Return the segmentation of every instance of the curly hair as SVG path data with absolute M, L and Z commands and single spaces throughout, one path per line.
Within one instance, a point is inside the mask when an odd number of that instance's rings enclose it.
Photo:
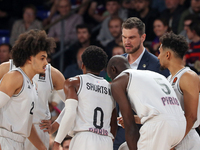
M 130 29 L 137 28 L 138 30 L 139 35 L 142 36 L 145 32 L 145 25 L 139 18 L 135 17 L 131 17 L 127 19 L 122 25 L 122 30 L 123 28 L 126 29 Z
M 177 35 L 172 32 L 168 32 L 170 33 L 165 33 L 161 38 L 160 36 L 160 41 L 162 44 L 163 49 L 167 48 L 171 49 L 175 54 L 177 58 L 178 57 L 182 59 L 185 54 L 189 48 L 188 44 L 185 38 L 186 37 L 180 36 L 182 35 Z
M 82 61 L 88 71 L 89 70 L 95 72 L 99 72 L 106 67 L 108 58 L 107 54 L 104 52 L 102 48 L 95 46 L 89 46 L 89 48 L 88 46 L 84 52 L 83 51 L 82 57 Z
M 51 37 L 47 37 L 47 35 L 45 31 L 43 30 L 38 30 L 34 29 L 36 30 L 31 30 L 20 35 L 16 41 L 12 49 L 12 55 L 13 61 L 16 67 L 20 67 L 23 66 L 30 57 L 31 56 L 35 56 L 41 51 L 46 51 L 48 55 L 56 46 L 56 45 L 53 38 Z

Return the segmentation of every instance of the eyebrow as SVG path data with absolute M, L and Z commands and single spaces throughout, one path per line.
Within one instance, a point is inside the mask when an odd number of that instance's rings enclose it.
M 48 57 L 45 55 L 41 55 L 41 57 L 46 57 L 44 58 Z

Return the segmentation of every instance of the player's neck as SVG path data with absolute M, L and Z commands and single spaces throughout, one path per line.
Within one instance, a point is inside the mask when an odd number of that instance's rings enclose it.
M 174 62 L 170 64 L 168 68 L 169 70 L 172 75 L 172 77 L 180 70 L 184 68 L 185 67 L 183 63 L 181 63 L 183 62 L 179 60 L 179 61 Z
M 100 73 L 90 71 L 86 70 L 86 75 L 88 73 L 92 74 L 96 76 L 99 76 Z
M 32 80 L 32 79 L 35 75 L 36 74 L 32 71 L 31 67 L 30 67 L 26 65 L 22 66 L 24 67 L 20 67 L 30 80 L 31 82 Z

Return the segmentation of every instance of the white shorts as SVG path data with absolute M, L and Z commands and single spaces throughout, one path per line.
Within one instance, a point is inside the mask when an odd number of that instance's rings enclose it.
M 184 135 L 186 128 L 186 120 L 184 116 L 180 117 L 169 116 L 165 115 L 161 115 L 154 117 L 146 122 L 144 124 L 141 128 L 140 131 L 140 136 L 139 140 L 137 144 L 138 150 L 169 150 L 180 142 L 184 136 Z M 128 147 L 126 143 L 122 143 L 124 144 L 120 145 L 119 150 L 128 150 Z
M 105 136 L 90 132 L 79 132 L 75 134 L 75 135 L 72 139 L 70 143 L 70 145 L 69 150 L 113 150 L 113 142 L 111 137 L 107 136 Z
M 24 150 L 24 144 L 25 138 L 18 134 L 16 134 L 12 132 L 8 131 L 4 129 L 0 128 L 0 144 L 1 150 Z
M 186 136 L 175 148 L 177 150 L 200 150 L 200 138 L 198 134 L 195 129 L 191 129 L 190 131 Z
M 49 133 L 47 132 L 42 132 L 44 131 L 40 129 L 39 124 L 34 124 L 35 127 L 38 135 L 43 143 L 46 147 L 48 150 L 49 148 Z M 37 149 L 28 139 L 27 137 L 24 144 L 25 150 L 37 150 Z

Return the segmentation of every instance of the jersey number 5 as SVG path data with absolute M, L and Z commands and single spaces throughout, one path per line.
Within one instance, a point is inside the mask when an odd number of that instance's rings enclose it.
M 96 107 L 94 110 L 93 123 L 93 124 L 96 128 L 101 129 L 103 126 L 103 121 L 104 115 L 103 111 L 100 107 Z M 97 125 L 97 119 L 100 119 L 100 125 Z M 100 115 L 99 117 L 98 113 L 99 111 Z
M 166 84 L 162 83 L 160 82 L 162 82 L 162 78 L 154 78 L 154 79 L 157 83 L 158 84 L 160 85 L 162 90 L 165 94 L 169 95 L 171 92 L 169 88 Z

